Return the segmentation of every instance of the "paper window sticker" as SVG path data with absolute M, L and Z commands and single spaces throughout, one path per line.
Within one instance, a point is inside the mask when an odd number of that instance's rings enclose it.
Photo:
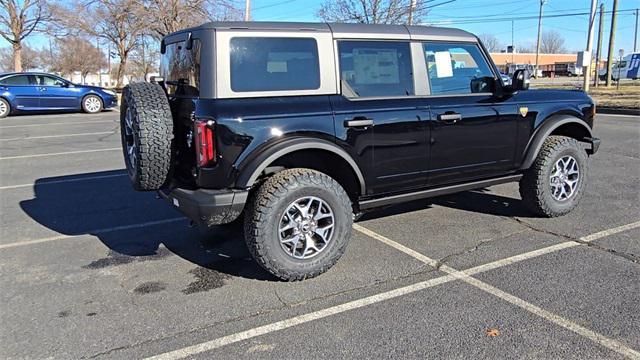
M 441 52 L 435 52 L 436 74 L 438 78 L 451 77 L 453 76 L 452 62 L 451 55 L 448 51 L 443 51 Z
M 267 71 L 270 73 L 283 73 L 287 72 L 287 62 L 285 61 L 271 61 L 267 62 Z

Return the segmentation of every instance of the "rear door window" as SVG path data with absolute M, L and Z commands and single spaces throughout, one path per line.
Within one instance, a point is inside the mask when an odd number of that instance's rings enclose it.
M 342 90 L 342 94 L 348 97 L 393 97 L 414 95 L 414 87 L 410 46 L 408 42 L 390 41 L 340 41 L 338 44 Z
M 473 44 L 451 43 L 424 43 L 423 46 L 426 62 L 428 69 L 428 75 L 432 94 L 436 95 L 441 94 L 466 94 L 475 92 L 471 85 L 473 79 L 485 77 L 494 77 L 486 60 L 477 45 Z
M 317 43 L 315 39 L 309 38 L 280 38 L 258 37 L 235 37 L 230 40 L 230 71 L 231 89 L 235 92 L 304 90 L 314 90 L 320 88 L 320 74 Z
M 49 76 L 41 75 L 36 75 L 36 80 L 39 85 L 46 86 L 61 86 L 65 85 L 65 82 L 57 78 Z

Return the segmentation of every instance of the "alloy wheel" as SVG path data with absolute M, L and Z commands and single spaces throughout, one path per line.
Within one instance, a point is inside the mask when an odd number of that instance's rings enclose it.
M 137 162 L 136 147 L 136 134 L 133 128 L 133 116 L 131 112 L 127 108 L 125 115 L 125 124 L 124 128 L 125 132 L 124 136 L 125 138 L 127 158 L 129 162 L 130 168 L 135 172 Z
M 308 259 L 317 255 L 327 248 L 333 236 L 335 223 L 333 211 L 327 203 L 318 197 L 308 196 L 297 199 L 288 206 L 281 217 L 278 229 L 280 244 L 283 250 L 290 256 L 297 259 Z
M 7 105 L 4 101 L 0 101 L 0 117 L 5 116 L 9 109 Z
M 574 157 L 568 155 L 559 159 L 554 165 L 550 177 L 550 185 L 552 197 L 558 201 L 565 201 L 572 197 L 576 193 L 580 179 L 580 173 L 578 163 Z
M 94 96 L 91 96 L 86 98 L 84 102 L 85 108 L 88 112 L 93 113 L 95 113 L 99 111 L 101 107 L 101 102 L 98 98 Z

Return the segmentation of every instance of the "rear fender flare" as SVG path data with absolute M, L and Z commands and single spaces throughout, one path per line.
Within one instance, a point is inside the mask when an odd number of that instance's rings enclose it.
M 588 137 L 592 137 L 592 133 L 591 129 L 587 123 L 581 119 L 570 115 L 553 115 L 543 121 L 542 125 L 537 129 L 528 144 L 526 149 L 524 158 L 520 169 L 528 169 L 533 164 L 544 142 L 553 132 L 555 130 L 561 126 L 570 123 L 576 123 L 582 126 L 590 136 Z M 582 138 L 577 140 L 582 141 Z
M 355 161 L 347 152 L 336 145 L 328 141 L 319 139 L 296 138 L 294 139 L 286 140 L 275 145 L 262 152 L 261 154 L 246 165 L 242 166 L 242 170 L 236 182 L 236 187 L 241 188 L 247 188 L 251 187 L 266 168 L 270 164 L 281 157 L 290 153 L 301 150 L 320 150 L 327 151 L 339 156 L 348 163 L 356 176 L 360 187 L 360 193 L 365 194 L 366 187 L 363 175 Z

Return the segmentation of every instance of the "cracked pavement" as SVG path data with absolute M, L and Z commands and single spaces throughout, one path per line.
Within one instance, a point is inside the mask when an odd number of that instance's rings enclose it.
M 636 228 L 587 243 L 580 238 L 600 231 L 640 220 L 640 120 L 632 117 L 597 115 L 595 134 L 603 140 L 599 153 L 590 160 L 589 184 L 581 205 L 569 215 L 553 219 L 534 218 L 521 206 L 516 183 L 394 206 L 364 215 L 357 224 L 438 261 L 433 268 L 355 230 L 347 252 L 334 268 L 322 276 L 299 283 L 278 282 L 251 260 L 237 229 L 220 227 L 208 232 L 186 226 L 188 222 L 153 194 L 134 192 L 124 174 L 121 150 L 0 161 L 0 187 L 13 187 L 0 190 L 0 245 L 44 239 L 58 239 L 0 249 L 0 324 L 0 358 L 139 358 L 166 352 L 415 283 L 439 278 L 443 264 L 462 270 L 569 241 L 581 245 L 478 274 L 480 280 L 637 350 L 640 346 L 640 228 Z M 481 357 L 508 358 L 620 358 L 618 354 L 462 282 L 452 282 L 202 353 L 193 358 L 458 358 Z M 113 131 L 119 114 L 108 112 L 93 116 L 81 114 L 21 116 L 0 120 L 0 139 Z M 0 157 L 120 147 L 117 135 L 55 138 L 0 142 Z M 499 329 L 499 336 L 487 337 L 486 329 Z M 49 122 L 57 125 L 21 127 Z

